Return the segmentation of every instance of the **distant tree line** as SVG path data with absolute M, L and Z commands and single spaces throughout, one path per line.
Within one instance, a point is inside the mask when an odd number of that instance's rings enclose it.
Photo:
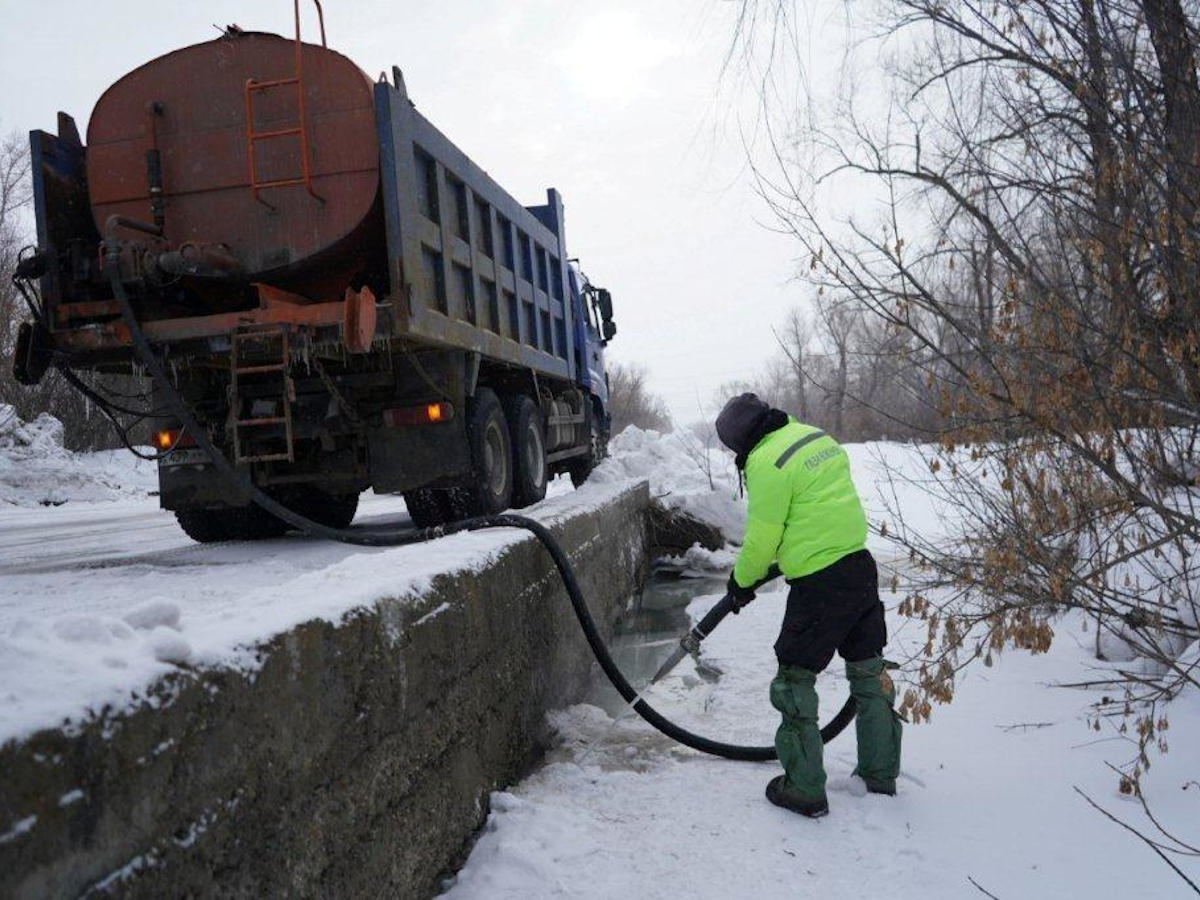
M 841 440 L 853 442 L 882 439 L 935 439 L 943 424 L 936 389 L 909 361 L 916 353 L 916 339 L 890 328 L 856 304 L 819 295 L 807 306 L 796 306 L 774 331 L 776 350 L 754 378 L 726 383 L 718 393 L 724 398 L 748 389 L 803 421 L 820 427 Z
M 671 418 L 662 399 L 649 389 L 646 382 L 647 376 L 645 368 L 636 364 L 614 363 L 608 366 L 609 384 L 609 410 L 612 417 L 611 431 L 614 436 L 630 425 L 661 432 L 670 431 L 672 427 Z

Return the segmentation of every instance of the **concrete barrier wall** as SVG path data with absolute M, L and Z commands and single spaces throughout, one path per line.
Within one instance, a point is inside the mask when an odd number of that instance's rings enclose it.
M 51 729 L 0 750 L 0 824 L 36 820 L 28 832 L 10 829 L 0 841 L 0 896 L 46 897 L 112 893 L 135 896 L 429 896 L 464 853 L 467 840 L 486 817 L 488 792 L 516 780 L 537 760 L 545 745 L 545 711 L 577 700 L 594 665 L 553 565 L 533 536 L 511 546 L 486 571 L 439 577 L 419 601 L 385 599 L 337 624 L 308 622 L 262 646 L 262 668 L 251 674 L 223 670 L 181 675 L 157 685 L 163 705 L 78 728 L 74 734 Z M 552 529 L 569 552 L 597 621 L 610 628 L 646 576 L 645 484 L 592 510 L 569 516 Z

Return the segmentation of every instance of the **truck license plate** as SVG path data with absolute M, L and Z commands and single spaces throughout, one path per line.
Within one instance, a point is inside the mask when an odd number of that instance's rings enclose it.
M 159 460 L 160 467 L 170 467 L 184 465 L 210 465 L 209 457 L 203 448 L 186 448 L 176 450 L 165 457 Z

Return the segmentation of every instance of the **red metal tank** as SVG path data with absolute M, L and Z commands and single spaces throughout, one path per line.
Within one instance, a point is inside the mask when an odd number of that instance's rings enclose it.
M 97 102 L 87 129 L 87 176 L 92 212 L 99 232 L 114 213 L 149 222 L 153 215 L 147 153 L 156 148 L 161 156 L 164 236 L 169 246 L 225 244 L 251 279 L 282 285 L 313 299 L 329 299 L 366 274 L 383 251 L 378 142 L 370 80 L 351 60 L 329 49 L 268 34 L 233 31 L 218 39 L 178 50 L 148 62 L 112 85 Z

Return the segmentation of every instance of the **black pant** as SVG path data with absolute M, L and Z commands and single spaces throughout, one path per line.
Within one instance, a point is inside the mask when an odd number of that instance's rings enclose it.
M 819 672 L 827 666 L 836 650 L 848 662 L 859 662 L 881 654 L 887 640 L 884 610 L 878 594 L 878 574 L 874 558 L 866 549 L 849 554 L 824 569 L 791 581 L 785 616 L 775 650 L 779 663 Z

